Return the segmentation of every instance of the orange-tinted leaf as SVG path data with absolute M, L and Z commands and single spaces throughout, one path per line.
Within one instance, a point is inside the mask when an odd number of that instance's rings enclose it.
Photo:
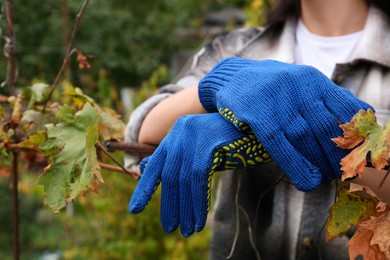
M 344 187 L 337 190 L 337 200 L 333 206 L 329 210 L 329 216 L 328 220 L 326 224 L 326 240 L 328 241 L 341 236 L 345 234 L 349 230 L 351 226 L 355 225 L 364 219 L 368 218 L 375 213 L 375 210 L 378 200 L 370 196 L 366 193 L 362 191 L 354 192 L 349 192 L 348 187 Z
M 361 110 L 352 118 L 350 122 L 340 125 L 343 130 L 344 136 L 331 139 L 340 147 L 344 149 L 349 149 L 353 148 L 357 145 L 363 140 L 367 137 L 371 130 L 380 127 L 377 123 L 375 115 L 373 111 L 369 109 L 368 111 Z
M 370 245 L 378 245 L 380 251 L 388 258 L 386 259 L 390 259 L 390 212 L 388 211 L 385 213 L 378 217 L 373 217 L 361 223 L 360 225 L 368 230 L 372 231 L 373 235 L 371 240 Z
M 353 148 L 364 140 L 364 141 L 361 145 L 357 147 L 344 158 L 341 161 L 341 170 L 343 171 L 342 180 L 353 177 L 357 174 L 362 175 L 365 166 L 367 154 L 370 153 L 371 161 L 374 167 L 379 170 L 383 168 L 387 165 L 387 161 L 389 157 L 390 147 L 390 119 L 384 128 L 377 124 L 375 115 L 373 111 L 369 109 L 368 111 L 360 111 L 354 116 L 350 122 L 342 125 L 341 126 L 344 132 L 344 137 L 338 137 L 332 139 L 338 146 L 345 149 L 349 149 Z
M 368 260 L 372 259 L 379 260 L 384 260 L 388 259 L 384 253 L 383 254 L 377 244 L 370 244 L 374 234 L 374 232 L 359 225 L 358 225 L 355 233 L 348 243 L 349 253 L 349 259 L 356 259 L 357 256 L 362 255 L 364 260 Z
M 349 186 L 350 184 L 349 192 L 364 191 L 369 195 L 377 200 L 379 200 L 378 201 L 376 208 L 376 212 L 379 213 L 386 211 L 389 207 L 389 205 L 381 200 L 377 195 L 370 187 L 354 183 L 350 183 Z

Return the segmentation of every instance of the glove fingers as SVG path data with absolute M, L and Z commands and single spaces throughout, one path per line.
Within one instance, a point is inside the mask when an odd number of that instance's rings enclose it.
M 144 170 L 131 198 L 128 208 L 129 212 L 134 214 L 142 211 L 148 203 L 157 188 L 160 181 L 163 164 L 166 156 L 165 151 L 161 149 L 157 149 L 153 155 L 147 159 L 147 164 L 144 168 Z
M 333 169 L 332 169 L 328 160 L 322 148 L 321 140 L 318 140 L 313 131 L 310 127 L 311 124 L 307 122 L 301 115 L 297 114 L 294 119 L 290 119 L 289 123 L 286 124 L 285 131 L 285 135 L 288 141 L 296 148 L 298 152 L 305 156 L 306 159 L 323 173 L 322 178 L 323 178 L 322 182 L 328 182 L 333 179 L 328 177 L 327 175 L 332 173 Z
M 197 232 L 202 231 L 206 223 L 208 212 L 210 208 L 211 198 L 211 190 L 212 178 L 215 171 L 222 162 L 223 154 L 219 152 L 215 154 L 215 155 L 210 166 L 208 167 L 194 167 L 194 172 L 192 190 L 192 196 L 194 208 L 195 216 L 195 231 Z
M 164 230 L 169 233 L 173 232 L 177 228 L 179 224 L 179 206 L 180 200 L 179 189 L 179 185 L 180 167 L 182 163 L 181 157 L 167 156 L 163 170 L 161 179 L 162 185 L 161 197 L 160 216 L 161 222 Z
M 184 237 L 189 237 L 194 232 L 195 220 L 194 211 L 192 193 L 192 185 L 196 185 L 191 183 L 196 180 L 194 180 L 192 175 L 193 171 L 192 169 L 192 165 L 186 165 L 187 167 L 183 167 L 180 177 L 180 226 L 181 232 Z
M 303 191 L 309 191 L 313 190 L 319 186 L 322 180 L 321 173 L 318 168 L 311 163 L 290 143 L 282 132 L 277 133 L 268 136 L 264 136 L 264 129 L 255 129 L 255 134 L 260 133 L 257 137 L 262 143 L 273 159 L 290 179 L 298 190 Z
M 345 123 L 350 121 L 355 114 L 361 110 L 374 109 L 370 105 L 359 99 L 351 92 L 341 87 L 338 87 L 333 90 L 329 92 L 327 97 L 324 102 L 328 110 L 338 119 L 340 123 Z
M 146 165 L 148 162 L 150 157 L 147 157 L 145 158 L 141 161 L 139 166 L 141 174 L 142 175 L 145 169 Z
M 342 131 L 338 124 L 336 119 L 327 109 L 322 103 L 319 103 L 311 107 L 312 113 L 307 116 L 307 120 L 311 127 L 317 139 L 321 144 L 322 149 L 325 154 L 326 158 L 329 162 L 333 170 L 328 173 L 328 178 L 332 179 L 340 177 L 341 173 L 340 168 L 341 168 L 340 163 L 341 159 L 347 155 L 348 151 L 339 148 L 331 139 L 342 135 Z

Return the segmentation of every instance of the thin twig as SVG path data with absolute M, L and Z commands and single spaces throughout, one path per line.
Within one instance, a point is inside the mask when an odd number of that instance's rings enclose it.
M 240 204 L 239 208 L 244 214 L 247 220 L 248 226 L 248 230 L 250 242 L 251 245 L 253 250 L 255 251 L 256 257 L 257 260 L 261 260 L 260 252 L 258 250 L 256 244 L 256 240 L 254 238 L 254 234 L 255 230 L 252 230 L 250 219 L 248 214 L 242 206 Z
M 78 30 L 79 24 L 82 16 L 89 2 L 89 0 L 85 0 L 79 12 L 76 16 L 75 19 L 75 23 L 73 29 L 72 34 L 67 47 L 62 65 L 57 75 L 53 84 L 52 85 L 48 96 L 47 101 L 51 98 L 52 94 L 56 88 L 61 78 L 63 73 L 66 68 L 71 56 L 77 49 L 72 50 L 72 46 L 75 39 L 76 34 Z M 43 111 L 45 110 L 47 102 L 46 102 L 42 110 Z
M 124 171 L 121 167 L 115 166 L 108 164 L 100 162 L 98 162 L 98 163 L 101 168 L 116 172 L 121 173 L 128 175 L 129 175 L 134 179 L 138 179 L 139 173 L 135 171 L 130 170 Z
M 239 208 L 239 193 L 241 185 L 241 174 L 239 174 L 238 177 L 237 188 L 235 197 L 236 215 L 236 230 L 235 235 L 231 249 L 230 254 L 225 258 L 227 259 L 231 259 L 233 256 L 236 246 L 238 240 L 238 236 L 240 231 L 240 227 Z
M 269 187 L 263 192 L 261 194 L 258 199 L 256 207 L 255 217 L 254 222 L 254 229 L 256 232 L 257 226 L 257 224 L 259 221 L 258 217 L 259 219 L 260 206 L 263 199 L 265 195 L 273 189 L 286 178 L 286 176 L 285 174 L 280 178 L 273 184 Z M 255 240 L 256 240 L 255 236 L 254 239 Z
M 101 143 L 102 142 L 98 141 L 97 144 L 100 149 L 116 164 L 127 174 L 133 176 L 134 179 L 139 179 L 140 175 L 137 173 L 133 171 L 129 171 L 120 164 L 105 148 Z

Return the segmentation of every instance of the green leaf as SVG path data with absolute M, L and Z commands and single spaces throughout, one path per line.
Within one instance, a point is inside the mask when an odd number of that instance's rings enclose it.
M 326 224 L 326 237 L 327 241 L 331 240 L 337 237 L 340 237 L 346 233 L 352 225 L 356 225 L 360 221 L 368 218 L 375 212 L 375 208 L 377 204 L 377 200 L 370 196 L 364 191 L 353 192 L 349 192 L 348 187 L 344 187 L 337 190 L 337 200 L 333 206 L 329 210 L 329 216 L 328 220 Z
M 97 111 L 87 102 L 83 109 L 75 114 L 72 121 L 72 110 L 67 108 L 61 109 L 61 115 L 65 122 L 60 124 L 55 125 L 51 124 L 46 126 L 48 130 L 48 140 L 40 146 L 40 149 L 50 156 L 50 163 L 45 170 L 45 174 L 40 177 L 39 183 L 43 185 L 45 190 L 45 201 L 56 213 L 67 204 L 66 202 L 72 201 L 79 195 L 87 190 L 91 187 L 91 181 L 96 177 L 103 182 L 99 166 L 97 160 L 95 145 L 98 140 L 98 125 L 100 120 Z

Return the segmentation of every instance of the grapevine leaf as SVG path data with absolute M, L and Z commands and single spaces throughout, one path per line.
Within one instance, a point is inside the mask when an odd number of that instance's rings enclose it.
M 28 139 L 20 143 L 18 143 L 18 146 L 28 148 L 37 148 L 47 140 L 47 133 L 44 131 L 38 131 L 35 135 L 31 135 Z
M 120 120 L 118 115 L 114 112 L 112 110 L 104 109 L 105 110 L 101 109 L 99 112 L 101 119 L 101 126 L 99 130 L 100 135 L 102 136 L 103 140 L 107 140 L 114 139 L 119 140 L 123 139 L 124 131 L 124 123 Z
M 47 99 L 49 95 L 50 89 L 49 85 L 44 83 L 36 83 L 30 88 L 31 92 L 31 95 L 28 107 L 31 108 L 36 104 L 40 104 L 44 103 Z
M 123 122 L 118 118 L 120 117 L 116 112 L 111 109 L 105 108 L 101 108 L 95 103 L 93 99 L 83 93 L 81 89 L 77 88 L 73 88 L 68 86 L 65 94 L 66 94 L 74 98 L 73 103 L 76 106 L 80 104 L 90 103 L 97 111 L 100 117 L 101 123 L 99 130 L 100 136 L 105 140 L 115 139 L 118 140 L 123 139 L 124 130 L 125 126 Z
M 46 126 L 48 130 L 48 140 L 39 147 L 47 154 L 51 156 L 50 163 L 45 170 L 45 174 L 40 177 L 39 183 L 43 185 L 45 189 L 45 199 L 47 204 L 57 213 L 67 202 L 72 201 L 80 194 L 89 189 L 95 176 L 101 181 L 103 181 L 97 161 L 95 145 L 98 139 L 97 128 L 98 130 L 99 117 L 95 109 L 87 102 L 83 109 L 75 114 L 72 121 L 70 114 L 73 112 L 68 108 L 61 109 L 61 115 L 65 122 L 55 125 L 51 124 Z
M 36 133 L 34 132 L 45 130 L 45 125 L 47 121 L 46 117 L 40 112 L 33 110 L 26 110 L 23 114 L 21 121 L 22 125 L 26 127 L 29 133 Z
M 353 177 L 357 175 L 361 175 L 363 173 L 366 162 L 367 155 L 369 154 L 371 158 L 371 161 L 374 167 L 379 170 L 385 167 L 389 158 L 390 144 L 390 119 L 384 128 L 377 124 L 375 115 L 373 111 L 369 109 L 366 111 L 361 110 L 354 116 L 350 122 L 340 126 L 344 132 L 344 136 L 331 139 L 340 147 L 346 149 L 357 147 L 353 150 L 345 157 L 341 161 L 341 170 L 343 171 L 342 180 Z M 363 140 L 364 142 L 360 144 Z M 360 145 L 356 147 L 359 143 Z
M 73 98 L 74 106 L 81 106 L 88 102 L 89 103 L 94 106 L 95 106 L 95 103 L 93 99 L 88 96 L 84 94 L 80 88 L 74 88 L 70 86 L 67 86 L 67 88 L 64 94 L 72 97 Z
M 348 187 L 338 188 L 337 195 L 337 200 L 333 206 L 329 210 L 329 216 L 328 220 L 326 224 L 326 240 L 328 241 L 341 236 L 347 232 L 352 225 L 356 225 L 360 220 L 366 219 L 370 216 L 375 213 L 375 209 L 377 204 L 377 200 L 370 196 L 366 193 L 361 191 L 353 192 L 349 192 Z
M 388 259 L 384 253 L 379 248 L 378 244 L 371 244 L 373 236 L 373 231 L 365 228 L 360 225 L 358 225 L 355 233 L 348 243 L 349 255 L 349 259 L 356 259 L 356 257 L 360 255 L 363 256 L 363 259 L 371 260 L 384 260 Z

